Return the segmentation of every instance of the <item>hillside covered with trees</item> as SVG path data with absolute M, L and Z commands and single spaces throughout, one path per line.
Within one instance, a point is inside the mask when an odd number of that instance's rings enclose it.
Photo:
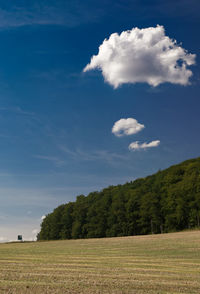
M 139 179 L 123 185 L 113 186 L 106 188 L 99 192 L 93 192 L 86 196 L 82 195 L 78 196 L 75 202 L 71 202 L 59 206 L 51 213 L 46 216 L 41 225 L 41 230 L 38 236 L 38 240 L 50 240 L 67 239 L 105 237 L 136 235 L 177 231 L 200 226 L 200 158 L 185 161 L 148 177 Z

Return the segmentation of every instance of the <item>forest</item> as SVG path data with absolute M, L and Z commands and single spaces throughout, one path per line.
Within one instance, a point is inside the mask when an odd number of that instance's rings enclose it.
M 82 195 L 77 196 L 76 201 L 61 205 L 48 214 L 41 224 L 41 230 L 38 236 L 38 240 L 53 240 L 66 239 L 95 238 L 136 235 L 165 233 L 184 230 L 200 226 L 200 158 L 195 158 L 170 167 L 145 178 L 141 178 L 122 185 L 110 186 L 100 191 L 92 192 L 86 196 Z

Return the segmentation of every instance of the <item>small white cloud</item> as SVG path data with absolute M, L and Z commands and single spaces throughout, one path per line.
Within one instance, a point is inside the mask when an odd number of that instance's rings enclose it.
M 142 124 L 138 123 L 138 121 L 136 119 L 132 118 L 129 118 L 125 119 L 121 119 L 116 122 L 115 123 L 112 129 L 112 133 L 117 136 L 120 137 L 120 136 L 129 135 L 135 134 L 141 131 L 145 126 Z
M 33 231 L 32 229 L 32 234 L 35 235 L 38 233 L 38 229 L 34 229 Z
M 61 166 L 65 165 L 65 161 L 62 160 L 57 157 L 51 156 L 39 155 L 35 155 L 32 157 L 39 159 L 46 160 L 50 162 L 53 162 L 57 167 L 61 167 Z
M 44 214 L 41 218 L 42 222 L 46 217 Z
M 134 150 L 132 151 L 144 149 L 155 147 L 157 147 L 160 143 L 160 141 L 158 140 L 156 140 L 149 143 L 145 143 L 147 142 L 140 144 L 137 140 L 136 142 L 132 142 L 129 146 L 129 150 Z
M 26 239 L 29 241 L 36 241 L 37 239 L 37 235 L 39 231 L 38 229 L 33 229 L 31 233 L 31 236 L 28 238 Z
M 165 35 L 165 31 L 163 26 L 157 25 L 157 27 L 151 27 L 143 29 L 133 28 L 132 30 L 124 31 L 119 35 L 117 32 L 110 35 L 109 39 L 105 39 L 99 48 L 99 51 L 97 55 L 93 55 L 89 64 L 84 68 L 84 72 L 91 70 L 97 69 L 101 70 L 105 80 L 107 82 L 115 88 L 116 88 L 125 83 L 132 83 L 145 82 L 155 87 L 162 83 L 169 82 L 169 83 L 185 85 L 189 84 L 189 79 L 192 75 L 192 71 L 186 68 L 195 63 L 196 54 L 190 54 L 180 46 L 178 46 L 176 41 L 171 39 Z

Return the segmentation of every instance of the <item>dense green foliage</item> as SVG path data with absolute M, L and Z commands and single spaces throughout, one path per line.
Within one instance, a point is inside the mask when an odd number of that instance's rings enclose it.
M 111 186 L 99 192 L 92 192 L 87 197 L 83 195 L 78 196 L 76 201 L 58 207 L 44 219 L 41 225 L 41 230 L 37 239 L 44 240 L 67 239 L 121 236 L 168 232 L 181 230 L 200 226 L 200 158 L 189 160 L 147 177 L 139 179 L 123 185 Z

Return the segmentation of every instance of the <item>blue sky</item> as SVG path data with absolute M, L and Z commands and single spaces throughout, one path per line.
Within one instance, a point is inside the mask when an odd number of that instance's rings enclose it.
M 199 114 L 200 105 L 199 94 L 200 85 L 199 54 L 200 43 L 199 32 L 200 25 L 199 14 L 200 4 L 198 0 L 162 1 L 117 0 L 113 1 L 37 1 L 0 1 L 0 173 L 0 241 L 14 240 L 19 233 L 26 239 L 33 239 L 39 227 L 42 216 L 47 214 L 60 204 L 75 200 L 76 196 L 98 190 L 109 185 L 122 184 L 128 181 L 151 174 L 183 160 L 199 156 L 200 139 L 199 134 L 200 119 Z M 157 24 L 165 28 L 165 36 L 177 41 L 177 45 L 187 50 L 186 54 L 195 54 L 195 64 L 187 67 L 193 74 L 185 85 L 173 82 L 163 82 L 156 86 L 148 83 L 147 69 L 143 65 L 142 72 L 146 77 L 140 82 L 124 82 L 115 89 L 113 85 L 107 81 L 100 70 L 90 70 L 84 73 L 83 69 L 89 64 L 93 55 L 98 55 L 99 47 L 105 39 L 109 40 L 111 34 L 125 32 L 136 27 L 142 29 L 151 27 L 156 28 Z M 112 132 L 113 125 L 121 119 L 132 118 L 146 127 L 129 135 L 118 136 Z M 149 143 L 156 140 L 161 141 L 158 146 L 131 151 L 128 147 L 132 142 Z M 125 59 L 131 65 L 132 56 L 126 55 Z

